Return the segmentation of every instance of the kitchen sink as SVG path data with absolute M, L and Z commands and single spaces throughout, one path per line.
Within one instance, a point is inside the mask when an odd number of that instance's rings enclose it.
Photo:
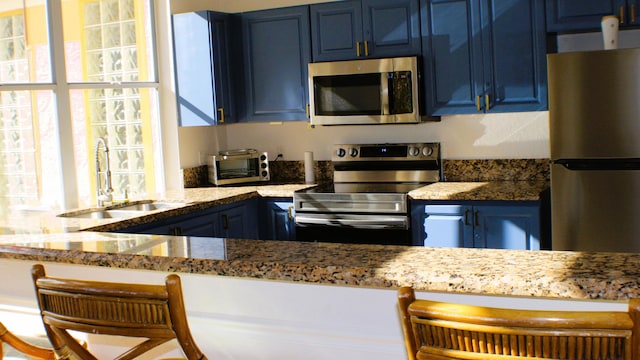
M 140 211 L 130 210 L 116 210 L 96 209 L 94 210 L 81 211 L 77 211 L 61 214 L 57 216 L 62 217 L 77 218 L 94 219 L 99 219 L 122 218 L 136 216 L 140 215 Z
M 120 206 L 116 206 L 111 208 L 112 210 L 121 211 L 152 211 L 166 209 L 186 205 L 183 203 L 168 202 L 158 201 L 152 201 L 148 202 L 141 202 L 128 205 Z
M 122 218 L 139 216 L 147 212 L 173 208 L 186 205 L 185 203 L 175 202 L 153 201 L 142 201 L 134 203 L 121 205 L 115 205 L 103 208 L 94 208 L 83 210 L 77 210 L 57 215 L 59 217 L 75 218 L 94 219 L 101 219 Z

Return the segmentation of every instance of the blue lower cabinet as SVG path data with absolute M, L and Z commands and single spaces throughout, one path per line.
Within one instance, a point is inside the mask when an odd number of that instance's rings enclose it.
M 257 199 L 253 199 L 233 204 L 217 211 L 216 216 L 218 220 L 218 228 L 215 236 L 219 237 L 234 238 L 258 239 L 257 206 Z
M 294 206 L 292 198 L 261 198 L 260 219 L 260 239 L 269 240 L 295 240 L 296 236 L 295 229 Z
M 536 202 L 518 202 L 514 204 L 503 202 L 493 205 L 479 205 L 475 203 L 449 203 L 422 201 L 416 201 L 412 206 L 413 244 L 431 247 L 454 247 L 535 250 L 540 250 L 541 236 L 540 205 Z
M 215 207 L 146 224 L 134 226 L 116 231 L 123 233 L 132 233 L 166 235 L 201 236 L 206 237 L 225 237 L 254 239 L 258 239 L 257 206 L 258 199 L 252 199 Z

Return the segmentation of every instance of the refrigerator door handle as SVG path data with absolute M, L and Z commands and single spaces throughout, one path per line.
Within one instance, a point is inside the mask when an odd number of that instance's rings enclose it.
M 562 166 L 569 170 L 577 171 L 590 170 L 608 171 L 631 170 L 640 170 L 640 158 L 631 158 L 627 159 L 563 159 L 555 160 L 554 163 Z

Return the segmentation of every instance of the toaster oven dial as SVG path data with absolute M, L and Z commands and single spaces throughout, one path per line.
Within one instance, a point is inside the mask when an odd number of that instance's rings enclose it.
M 420 149 L 416 147 L 409 147 L 408 151 L 410 156 L 418 156 L 420 153 Z
M 433 153 L 433 148 L 431 146 L 427 146 L 422 149 L 422 154 L 425 156 L 431 156 Z
M 351 148 L 349 151 L 349 155 L 352 157 L 357 157 L 358 155 L 358 149 L 356 148 Z
M 336 155 L 339 157 L 344 157 L 346 154 L 346 152 L 344 148 L 338 148 L 336 151 Z

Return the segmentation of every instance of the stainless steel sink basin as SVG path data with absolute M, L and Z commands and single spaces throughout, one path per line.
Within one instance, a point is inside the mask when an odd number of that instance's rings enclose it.
M 115 210 L 122 211 L 126 210 L 131 211 L 152 211 L 171 208 L 185 205 L 182 203 L 167 202 L 157 201 L 153 201 L 151 202 L 144 202 L 131 204 L 129 205 L 113 207 L 112 209 Z
M 101 219 L 122 218 L 139 216 L 147 212 L 159 210 L 168 209 L 185 205 L 185 203 L 158 201 L 142 201 L 124 205 L 115 205 L 103 208 L 95 209 L 77 210 L 57 215 L 59 217 L 93 219 Z
M 119 218 L 123 218 L 135 216 L 139 216 L 141 212 L 130 210 L 115 210 L 97 209 L 95 210 L 79 211 L 57 215 L 60 217 L 80 218 L 91 219 L 102 219 Z

